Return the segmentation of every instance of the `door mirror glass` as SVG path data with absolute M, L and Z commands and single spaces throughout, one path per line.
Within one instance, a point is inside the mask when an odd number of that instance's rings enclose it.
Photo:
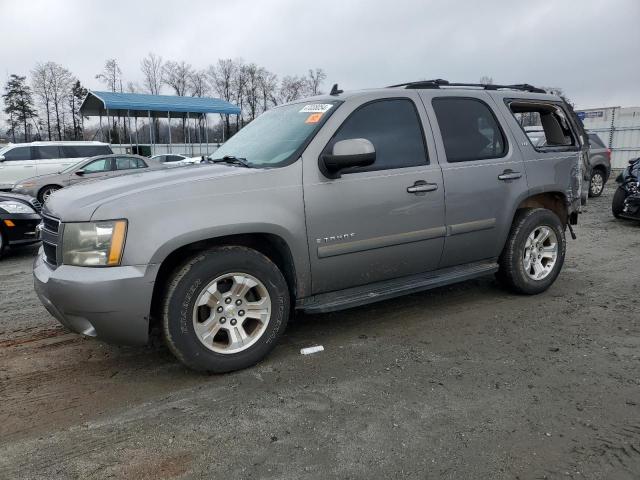
M 341 171 L 350 168 L 368 166 L 374 163 L 376 158 L 376 154 L 374 146 L 369 140 L 362 138 L 356 138 L 338 141 L 334 145 L 331 154 L 325 154 L 320 157 L 320 168 L 323 174 L 329 178 L 339 178 Z

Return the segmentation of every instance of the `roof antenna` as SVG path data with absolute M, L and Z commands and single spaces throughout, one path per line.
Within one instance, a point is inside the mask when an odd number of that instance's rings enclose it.
M 337 83 L 333 85 L 331 91 L 330 90 L 330 95 L 335 96 L 340 94 L 344 91 L 338 88 L 338 84 Z

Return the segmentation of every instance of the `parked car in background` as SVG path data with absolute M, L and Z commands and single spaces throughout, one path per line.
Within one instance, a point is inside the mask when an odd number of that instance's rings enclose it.
M 72 165 L 57 173 L 33 177 L 20 181 L 13 186 L 12 191 L 18 193 L 29 195 L 37 198 L 40 202 L 44 203 L 52 193 L 59 189 L 85 181 L 111 177 L 129 173 L 153 169 L 162 168 L 163 164 L 154 159 L 133 155 L 112 154 L 96 156 Z
M 15 183 L 21 180 L 38 175 L 43 175 L 58 172 L 86 158 L 95 156 L 113 154 L 111 148 L 108 144 L 99 142 L 71 141 L 56 142 L 45 141 L 28 143 L 10 144 L 0 150 L 0 190 L 10 190 Z
M 116 343 L 145 344 L 151 329 L 159 328 L 175 356 L 193 369 L 224 372 L 255 364 L 273 348 L 286 327 L 292 309 L 318 313 L 344 309 L 494 273 L 508 288 L 523 294 L 539 294 L 551 286 L 559 274 L 566 256 L 565 231 L 577 223 L 582 197 L 582 177 L 587 161 L 587 139 L 581 124 L 561 98 L 530 86 L 467 86 L 436 80 L 347 93 L 334 86 L 330 95 L 303 99 L 268 110 L 224 143 L 205 164 L 110 179 L 55 193 L 43 207 L 43 246 L 34 264 L 35 290 L 46 309 L 70 330 Z M 524 113 L 542 117 L 547 145 L 537 148 L 518 148 L 530 143 L 517 118 Z
M 604 189 L 604 186 L 609 178 L 611 171 L 611 150 L 607 148 L 597 134 L 588 132 L 590 148 L 589 153 L 589 163 L 591 168 L 591 172 L 589 184 L 589 197 L 597 197 L 601 195 Z
M 35 198 L 23 195 L 6 192 L 0 192 L 0 259 L 8 247 L 22 245 L 37 243 L 40 239 L 38 227 L 41 221 L 40 213 L 41 205 Z
M 152 156 L 151 158 L 158 161 L 158 162 L 163 163 L 175 165 L 179 165 L 199 163 L 199 157 L 189 157 L 182 154 L 177 154 L 172 153 L 168 154 L 160 154 Z
M 617 176 L 616 181 L 619 185 L 616 190 L 612 202 L 612 213 L 617 218 L 624 218 L 640 220 L 640 158 L 637 158 L 629 160 L 629 165 Z

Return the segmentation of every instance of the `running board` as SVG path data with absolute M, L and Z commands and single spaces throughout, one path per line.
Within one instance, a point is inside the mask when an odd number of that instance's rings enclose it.
M 494 261 L 486 261 L 442 269 L 422 274 L 409 276 L 346 289 L 338 291 L 325 293 L 298 300 L 295 307 L 308 313 L 325 313 L 354 307 L 389 299 L 407 294 L 431 289 L 475 278 L 493 273 L 498 270 L 498 264 Z

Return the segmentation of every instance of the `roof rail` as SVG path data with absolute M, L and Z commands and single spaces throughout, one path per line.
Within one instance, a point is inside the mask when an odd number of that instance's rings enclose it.
M 443 87 L 470 87 L 488 90 L 499 90 L 504 89 L 517 90 L 538 93 L 548 93 L 543 89 L 527 84 L 499 85 L 493 84 L 465 83 L 453 83 L 443 79 L 434 79 L 432 80 L 426 80 L 403 83 L 389 86 L 386 88 L 394 88 L 403 87 L 407 89 L 439 89 Z

